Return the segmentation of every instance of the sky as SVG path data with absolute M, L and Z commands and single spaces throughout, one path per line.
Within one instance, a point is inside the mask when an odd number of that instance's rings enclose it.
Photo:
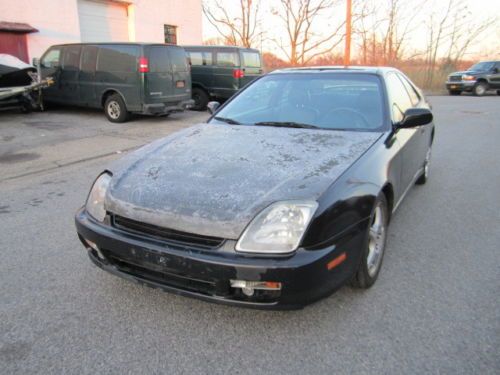
M 496 58 L 500 60 L 500 0 L 454 0 L 465 2 L 469 12 L 464 14 L 467 19 L 479 24 L 492 17 L 497 16 L 495 25 L 477 39 L 468 50 L 466 57 L 474 59 Z M 413 19 L 413 29 L 407 44 L 409 46 L 407 54 L 411 54 L 415 51 L 424 49 L 429 33 L 429 15 L 432 11 L 437 18 L 444 13 L 444 7 L 448 1 L 444 0 L 402 0 L 407 2 L 407 7 L 401 11 Z M 262 43 L 262 50 L 272 52 L 282 58 L 286 57 L 272 40 L 282 40 L 286 42 L 285 30 L 277 25 L 279 21 L 271 15 L 272 8 L 278 5 L 278 0 L 261 0 L 262 8 L 260 19 L 265 34 Z M 329 25 L 339 24 L 345 18 L 345 1 L 339 0 L 340 4 L 332 10 L 336 14 L 326 14 L 314 24 L 319 34 L 329 29 Z M 205 40 L 220 36 L 204 15 L 203 20 L 203 36 Z M 224 4 L 228 12 L 234 12 L 238 10 L 238 0 L 203 0 L 209 4 L 213 1 Z M 357 0 L 358 7 L 365 3 L 373 3 L 367 5 L 379 4 L 382 0 Z M 423 6 L 420 12 L 415 11 L 418 5 L 423 2 Z M 356 55 L 356 46 L 354 42 L 352 52 Z M 342 51 L 343 43 L 339 48 L 338 52 Z M 353 6 L 356 6 L 356 0 L 353 0 Z M 254 47 L 261 48 L 260 43 Z

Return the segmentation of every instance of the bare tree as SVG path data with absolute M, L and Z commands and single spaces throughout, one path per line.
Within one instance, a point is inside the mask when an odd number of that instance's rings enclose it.
M 434 12 L 430 14 L 428 30 L 429 30 L 426 51 L 426 71 L 425 86 L 432 87 L 438 64 L 438 60 L 439 56 L 444 56 L 445 65 L 454 68 L 470 47 L 472 43 L 498 22 L 498 18 L 494 16 L 478 24 L 475 19 L 471 16 L 466 3 L 464 0 L 447 0 L 444 10 L 439 17 Z
M 344 38 L 343 28 L 345 24 L 345 20 L 332 28 L 329 24 L 327 30 L 318 30 L 314 27 L 318 19 L 328 14 L 330 19 L 335 11 L 335 6 L 339 2 L 336 0 L 280 0 L 279 5 L 273 9 L 273 14 L 279 18 L 285 27 L 286 33 L 285 42 L 281 38 L 273 40 L 281 51 L 285 54 L 291 65 L 305 65 L 317 57 L 330 52 L 342 42 Z
M 415 21 L 415 12 L 418 12 L 423 8 L 424 1 L 392 0 L 372 2 L 361 2 L 357 4 L 359 8 L 359 12 L 355 26 L 355 32 L 358 36 L 361 48 L 361 59 L 364 64 L 377 64 L 393 65 L 402 58 L 410 36 L 418 25 Z
M 211 1 L 205 0 L 203 3 L 203 11 L 207 19 L 215 28 L 224 40 L 224 44 L 233 45 L 240 45 L 248 48 L 254 46 L 261 37 L 261 32 L 259 32 L 259 22 L 260 0 L 239 0 L 238 9 L 238 14 L 231 14 L 223 2 L 219 0 Z

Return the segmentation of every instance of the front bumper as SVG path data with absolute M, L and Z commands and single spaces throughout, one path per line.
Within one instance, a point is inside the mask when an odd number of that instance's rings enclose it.
M 177 112 L 181 112 L 194 106 L 194 100 L 190 99 L 174 103 L 160 103 L 144 104 L 142 113 L 152 115 L 162 115 Z
M 334 245 L 315 250 L 300 249 L 293 254 L 285 257 L 253 256 L 234 253 L 234 240 L 218 249 L 208 250 L 188 249 L 154 240 L 107 225 L 96 222 L 82 209 L 76 214 L 75 221 L 79 238 L 87 249 L 91 260 L 99 267 L 111 273 L 129 280 L 182 295 L 225 304 L 264 309 L 296 309 L 330 294 L 350 279 L 359 261 L 359 253 L 365 237 L 364 232 L 361 228 L 355 229 Z M 240 290 L 230 287 L 229 280 L 235 280 L 280 282 L 283 288 L 279 291 L 260 291 L 251 297 L 243 295 Z M 344 252 L 348 255 L 344 261 L 332 270 L 327 270 L 327 264 Z M 91 248 L 85 240 L 89 240 L 98 246 L 99 252 Z
M 459 91 L 472 91 L 473 88 L 476 83 L 476 81 L 447 81 L 446 84 L 446 89 L 452 91 L 454 90 Z

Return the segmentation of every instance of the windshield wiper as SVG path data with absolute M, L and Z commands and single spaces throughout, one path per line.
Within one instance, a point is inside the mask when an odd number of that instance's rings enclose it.
M 319 129 L 320 129 L 320 127 L 308 124 L 303 123 L 291 122 L 266 121 L 265 121 L 263 122 L 258 122 L 253 125 L 260 126 L 270 126 L 283 127 L 298 128 Z
M 230 118 L 220 117 L 217 116 L 213 119 L 220 121 L 230 124 L 237 125 L 241 125 L 241 123 L 237 121 Z

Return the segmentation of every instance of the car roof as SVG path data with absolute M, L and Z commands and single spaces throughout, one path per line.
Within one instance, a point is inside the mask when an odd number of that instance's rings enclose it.
M 369 66 L 313 66 L 309 67 L 302 67 L 288 68 L 276 70 L 269 74 L 296 73 L 330 73 L 334 72 L 345 73 L 366 73 L 382 75 L 386 72 L 390 71 L 394 71 L 399 72 L 396 68 L 389 67 Z
M 260 52 L 259 51 L 258 49 L 244 47 L 238 46 L 215 45 L 214 45 L 184 45 L 181 47 L 188 48 L 211 49 L 230 49 L 247 50 L 256 52 Z
M 156 43 L 136 42 L 84 42 L 80 43 L 72 43 L 58 44 L 51 46 L 71 46 L 75 45 L 76 46 L 81 45 L 85 46 L 86 45 L 97 45 L 95 46 L 104 45 L 114 45 L 137 46 L 159 46 L 178 47 L 182 48 L 182 46 L 177 45 L 173 44 L 161 43 Z

